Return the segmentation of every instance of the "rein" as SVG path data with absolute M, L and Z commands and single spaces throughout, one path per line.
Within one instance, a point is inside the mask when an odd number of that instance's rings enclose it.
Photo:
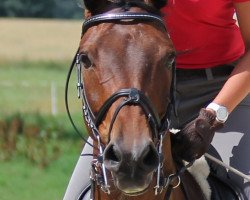
M 67 78 L 65 90 L 65 103 L 68 116 L 74 128 L 84 141 L 91 146 L 98 149 L 99 151 L 97 158 L 92 161 L 92 169 L 90 177 L 92 183 L 91 195 L 94 196 L 93 189 L 96 182 L 104 192 L 110 194 L 110 187 L 108 183 L 107 174 L 103 161 L 103 154 L 105 147 L 102 143 L 100 137 L 100 133 L 98 129 L 99 126 L 102 122 L 105 115 L 106 115 L 113 103 L 122 98 L 123 99 L 116 109 L 112 118 L 109 129 L 109 136 L 117 116 L 123 107 L 133 105 L 141 107 L 147 119 L 153 134 L 154 140 L 158 143 L 157 147 L 160 160 L 157 170 L 157 183 L 155 187 L 155 195 L 160 194 L 167 186 L 167 194 L 169 194 L 169 199 L 172 189 L 172 181 L 177 177 L 180 183 L 180 172 L 173 174 L 166 178 L 161 177 L 161 170 L 163 163 L 163 153 L 162 155 L 163 138 L 166 132 L 169 128 L 170 122 L 171 105 L 174 101 L 175 79 L 175 67 L 172 68 L 173 75 L 171 89 L 171 100 L 164 117 L 160 120 L 159 114 L 156 111 L 149 98 L 141 91 L 135 88 L 127 88 L 119 90 L 113 94 L 106 100 L 96 116 L 93 113 L 87 98 L 84 82 L 82 79 L 82 70 L 81 55 L 78 50 L 70 67 Z M 71 74 L 75 65 L 77 72 L 77 84 L 78 98 L 81 98 L 83 106 L 82 109 L 85 120 L 88 126 L 91 130 L 94 137 L 97 141 L 99 147 L 95 147 L 82 136 L 74 123 L 69 110 L 68 101 L 68 87 Z M 161 25 L 167 33 L 165 25 L 163 21 L 159 16 L 147 13 L 136 13 L 127 12 L 123 13 L 109 13 L 92 16 L 83 23 L 82 30 L 82 36 L 91 27 L 97 24 L 104 23 L 117 23 L 138 21 L 141 22 L 155 22 Z

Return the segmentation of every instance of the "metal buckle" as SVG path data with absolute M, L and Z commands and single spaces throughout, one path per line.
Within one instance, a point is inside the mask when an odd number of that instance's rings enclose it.
M 102 148 L 100 139 L 99 134 L 97 137 L 99 149 L 100 151 L 98 162 L 101 164 L 101 168 L 103 176 L 103 181 L 105 182 L 101 183 L 101 187 L 102 191 L 108 194 L 110 194 L 110 185 L 108 184 L 107 175 L 106 169 L 104 164 L 103 161 L 103 148 Z
M 166 188 L 173 182 L 174 178 L 178 178 L 178 183 L 174 186 L 172 186 L 172 188 L 176 188 L 180 185 L 181 181 L 180 176 L 175 174 L 170 174 L 167 179 L 166 183 L 164 187 Z
M 78 53 L 76 57 L 76 64 L 77 70 L 76 68 L 77 72 L 77 92 L 78 98 L 79 100 L 81 96 L 81 92 L 83 88 L 82 82 L 81 67 L 80 58 L 80 54 Z
M 163 162 L 162 154 L 163 138 L 163 134 L 160 134 L 160 141 L 158 149 L 159 155 L 160 157 L 160 161 L 157 169 L 157 182 L 155 188 L 154 186 L 155 191 L 155 195 L 156 195 L 160 194 L 163 190 L 163 185 L 161 183 L 161 177 L 160 175 Z

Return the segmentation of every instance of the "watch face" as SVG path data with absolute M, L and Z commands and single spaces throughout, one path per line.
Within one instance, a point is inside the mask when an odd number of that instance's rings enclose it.
M 216 115 L 216 120 L 223 123 L 227 120 L 229 114 L 226 107 L 222 106 L 212 102 L 213 103 L 211 103 L 206 107 L 209 109 L 211 109 L 215 111 Z
M 227 117 L 228 117 L 228 113 L 226 108 L 222 107 L 220 107 L 217 111 L 217 116 L 218 120 L 223 121 L 223 122 L 226 121 Z

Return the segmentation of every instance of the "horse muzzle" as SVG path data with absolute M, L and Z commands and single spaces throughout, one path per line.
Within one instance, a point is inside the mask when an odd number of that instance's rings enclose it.
M 107 146 L 104 152 L 104 162 L 105 166 L 111 173 L 113 177 L 115 186 L 123 192 L 128 195 L 133 196 L 138 195 L 146 191 L 150 184 L 151 183 L 154 171 L 156 170 L 159 164 L 159 156 L 157 150 L 152 142 L 141 142 L 133 146 L 127 147 L 123 144 L 111 143 Z

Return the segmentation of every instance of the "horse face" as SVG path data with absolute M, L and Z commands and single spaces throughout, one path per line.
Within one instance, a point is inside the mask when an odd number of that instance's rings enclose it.
M 144 93 L 152 102 L 161 118 L 165 113 L 169 102 L 171 81 L 171 67 L 174 57 L 174 48 L 164 29 L 156 23 L 151 22 L 143 23 L 137 23 L 129 21 L 125 21 L 117 24 L 109 23 L 103 23 L 90 27 L 83 37 L 80 44 L 80 51 L 83 55 L 81 60 L 84 67 L 83 74 L 87 97 L 92 110 L 96 115 L 104 103 L 112 94 L 121 89 L 128 88 L 136 88 Z M 153 135 L 147 117 L 140 106 L 134 105 L 129 105 L 122 108 L 113 124 L 112 130 L 110 131 L 111 120 L 117 108 L 123 100 L 123 97 L 113 103 L 99 127 L 102 142 L 106 145 L 104 156 L 105 167 L 112 173 L 114 183 L 120 190 L 129 195 L 134 195 L 143 192 L 149 187 L 153 174 L 159 163 L 159 156 L 153 140 Z M 131 8 L 131 12 L 142 12 L 137 8 Z

